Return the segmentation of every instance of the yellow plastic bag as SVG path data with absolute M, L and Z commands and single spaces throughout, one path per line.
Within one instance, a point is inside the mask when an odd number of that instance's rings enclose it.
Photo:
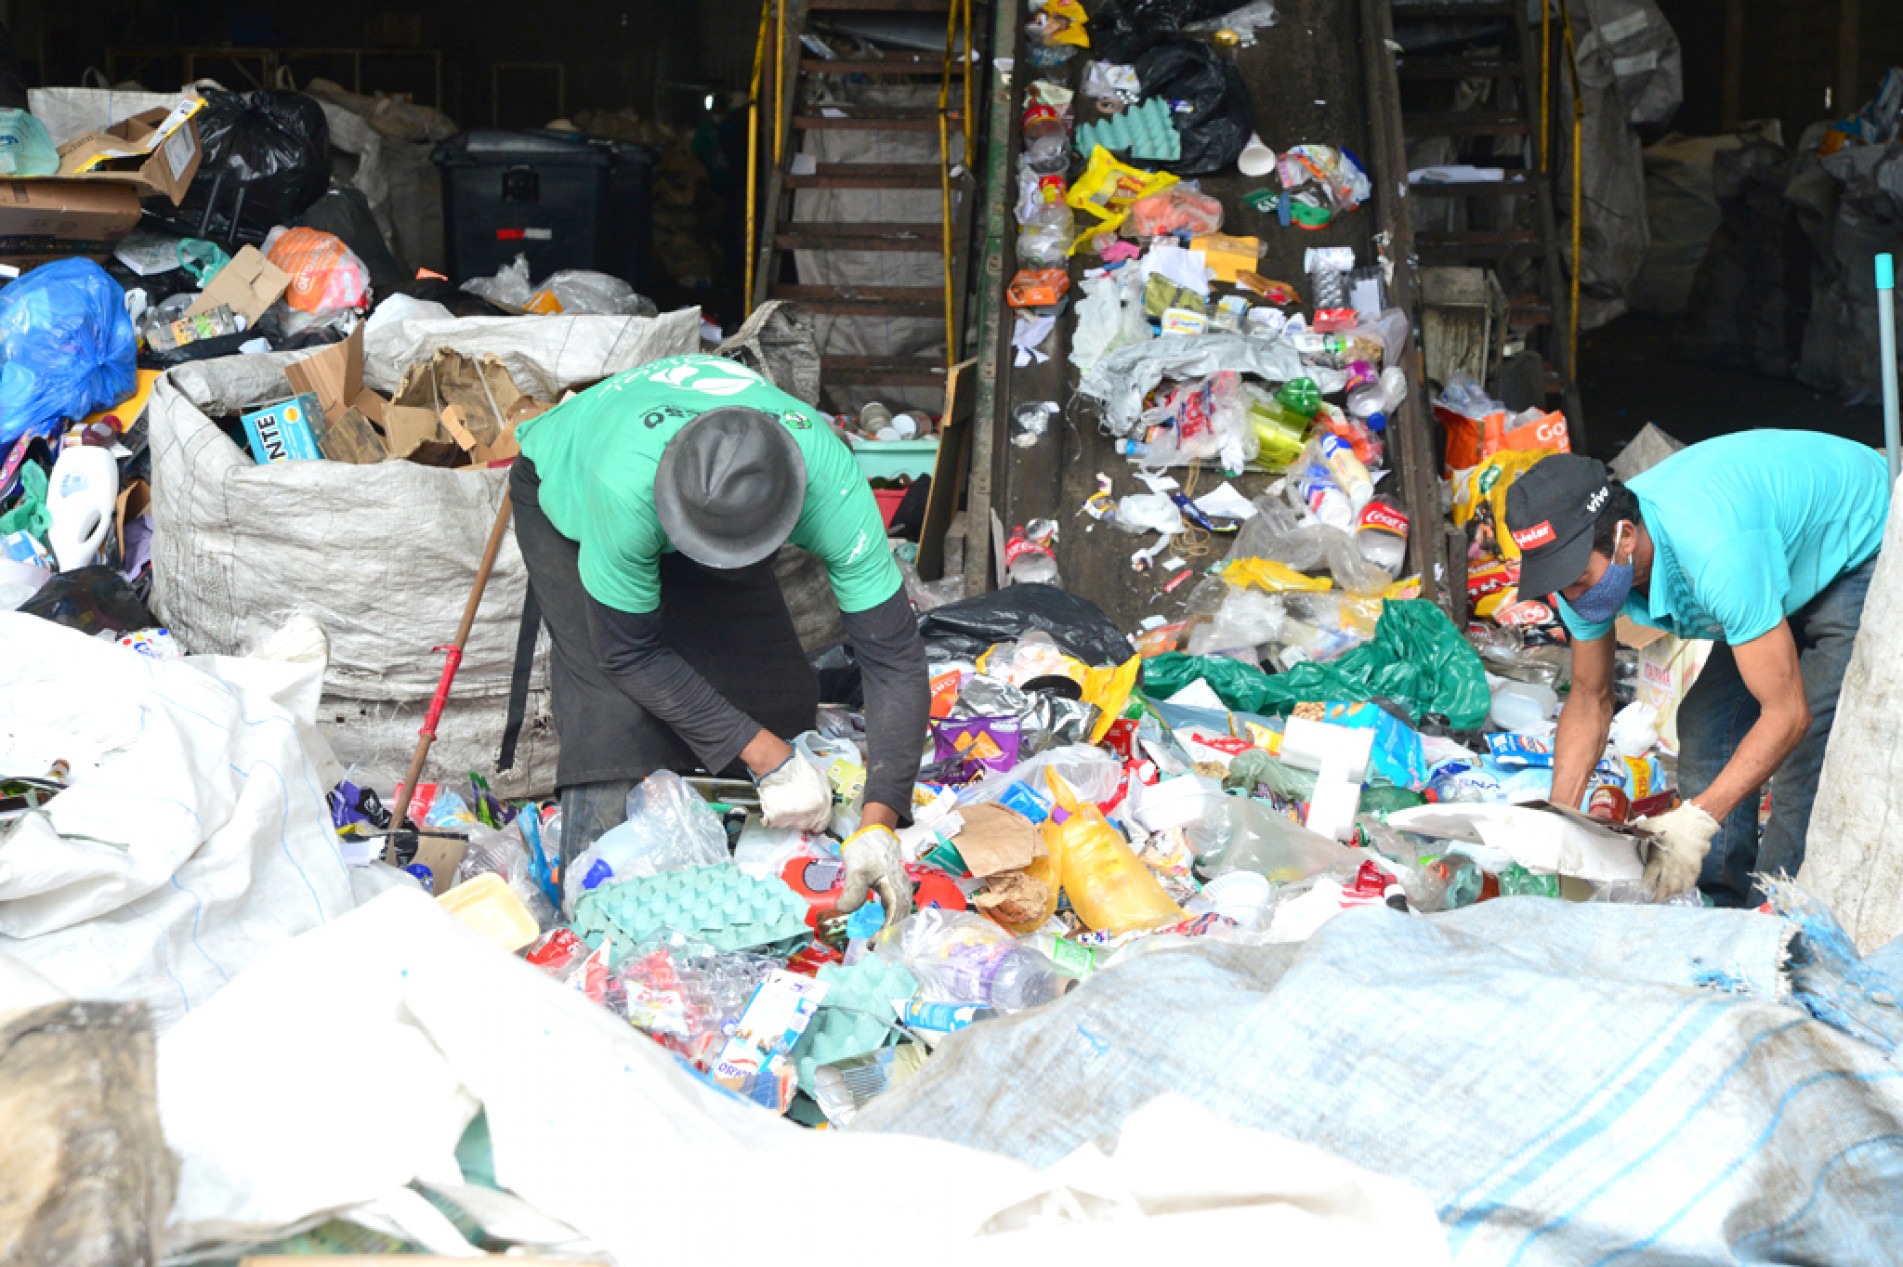
M 1063 888 L 1079 918 L 1092 930 L 1116 934 L 1163 927 L 1184 921 L 1188 917 L 1165 892 L 1150 869 L 1095 807 L 1079 801 L 1066 782 L 1052 772 L 1046 778 L 1058 804 L 1041 829 L 1047 848 L 1059 861 Z
M 1102 146 L 1094 146 L 1083 174 L 1071 186 L 1065 201 L 1074 209 L 1083 211 L 1101 221 L 1123 216 L 1136 201 L 1162 191 L 1178 182 L 1178 178 L 1172 174 L 1152 172 L 1123 163 Z
M 1231 559 L 1222 568 L 1221 575 L 1226 583 L 1235 588 L 1257 588 L 1271 593 L 1292 592 L 1325 592 L 1333 588 L 1333 582 L 1327 577 L 1311 577 L 1277 561 L 1260 558 Z
M 1081 701 L 1099 707 L 1100 714 L 1089 739 L 1092 744 L 1101 742 L 1113 723 L 1120 718 L 1134 688 L 1140 671 L 1141 657 L 1134 656 L 1120 665 L 1109 667 L 1093 667 L 1086 669 L 1082 685 Z

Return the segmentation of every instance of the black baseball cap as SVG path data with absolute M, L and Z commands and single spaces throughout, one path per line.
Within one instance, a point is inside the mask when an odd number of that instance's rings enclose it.
M 769 557 L 786 540 L 798 520 L 805 500 L 806 472 L 802 454 L 786 426 L 772 414 L 742 406 L 712 409 L 686 425 L 666 446 L 658 466 L 654 494 L 657 516 L 671 543 L 690 559 L 716 569 L 738 569 Z
M 1522 553 L 1518 593 L 1524 598 L 1543 597 L 1578 582 L 1589 566 L 1593 545 L 1594 526 L 1610 494 L 1610 472 L 1604 463 L 1582 455 L 1556 454 L 1540 460 L 1516 480 L 1507 491 L 1505 510 L 1507 531 Z

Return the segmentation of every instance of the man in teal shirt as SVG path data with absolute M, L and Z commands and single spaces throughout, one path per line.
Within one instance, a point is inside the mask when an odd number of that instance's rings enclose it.
M 1713 653 L 1678 711 L 1680 805 L 1643 823 L 1660 837 L 1646 878 L 1661 897 L 1698 885 L 1721 905 L 1752 905 L 1751 874 L 1795 874 L 1803 858 L 1807 827 L 1836 705 L 1886 521 L 1891 494 L 1883 455 L 1846 439 L 1813 433 L 1756 430 L 1693 445 L 1622 485 L 1597 460 L 1560 454 L 1538 462 L 1507 493 L 1506 524 L 1521 552 L 1521 595 L 1559 594 L 1559 612 L 1573 637 L 1573 687 L 1558 722 L 1553 801 L 1577 805 L 1606 743 L 1613 707 L 1614 620 L 1618 615 L 1684 637 L 1716 640 Z M 1769 782 L 1773 813 L 1759 840 L 1759 791 Z
M 823 416 L 739 364 L 715 356 L 689 355 L 661 360 L 607 380 L 518 428 L 522 455 L 511 474 L 517 536 L 553 645 L 552 705 L 559 738 L 564 864 L 624 817 L 627 792 L 655 769 L 701 767 L 716 775 L 737 765 L 756 777 L 767 825 L 819 832 L 831 821 L 832 795 L 826 777 L 786 741 L 813 726 L 818 702 L 817 678 L 800 649 L 770 562 L 786 541 L 813 552 L 825 567 L 865 683 L 870 757 L 861 829 L 842 848 L 847 871 L 841 909 L 854 909 L 876 888 L 889 921 L 909 912 L 910 896 L 893 828 L 909 810 L 930 705 L 924 654 L 875 499 L 853 456 Z

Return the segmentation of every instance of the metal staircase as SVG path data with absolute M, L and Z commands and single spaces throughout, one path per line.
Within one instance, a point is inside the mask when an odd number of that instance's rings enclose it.
M 823 388 L 834 397 L 859 389 L 943 389 L 949 365 L 961 358 L 974 184 L 970 128 L 974 83 L 986 66 L 971 56 L 973 0 L 767 0 L 762 19 L 750 188 L 759 217 L 750 224 L 749 307 L 774 299 L 796 302 L 819 317 Z M 908 214 L 896 219 L 810 214 L 807 191 L 911 192 L 911 199 L 864 199 L 860 202 L 902 201 Z M 911 139 L 927 161 L 826 161 L 823 151 L 881 135 Z M 936 322 L 938 328 L 900 353 L 870 352 L 864 348 L 907 329 L 915 336 Z
M 1417 142 L 1439 140 L 1447 148 L 1441 161 L 1505 170 L 1499 179 L 1410 186 L 1409 200 L 1421 265 L 1483 268 L 1495 272 L 1507 296 L 1504 315 L 1508 341 L 1522 344 L 1526 352 L 1503 367 L 1501 391 L 1511 405 L 1541 404 L 1563 408 L 1579 444 L 1584 423 L 1575 376 L 1577 297 L 1556 227 L 1552 175 L 1555 48 L 1570 62 L 1570 23 L 1543 21 L 1537 34 L 1528 21 L 1524 1 L 1451 3 L 1392 0 L 1404 132 L 1413 152 Z M 1571 218 L 1576 243 L 1580 220 L 1576 205 Z

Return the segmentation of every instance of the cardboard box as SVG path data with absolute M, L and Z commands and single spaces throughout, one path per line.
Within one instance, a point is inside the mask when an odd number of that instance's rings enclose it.
M 316 460 L 322 457 L 317 440 L 322 420 L 315 395 L 305 393 L 242 415 L 242 422 L 255 460 L 262 465 L 291 460 Z
M 84 133 L 59 147 L 59 178 L 127 184 L 142 196 L 165 196 L 178 206 L 203 160 L 194 117 L 204 104 L 199 98 L 186 98 L 171 109 L 152 109 L 119 121 L 103 131 Z
M 1677 712 L 1708 658 L 1714 645 L 1710 640 L 1687 640 L 1662 634 L 1656 639 L 1649 640 L 1639 651 L 1636 699 L 1656 710 L 1661 745 L 1672 754 L 1678 753 Z
M 270 307 L 283 295 L 290 285 L 290 277 L 255 247 L 246 245 L 215 275 L 187 310 L 186 317 L 195 317 L 223 304 L 245 319 L 247 327 L 253 327 Z
M 82 255 L 104 261 L 109 256 L 113 245 L 136 228 L 141 216 L 139 194 L 130 186 L 52 179 L 8 181 L 0 185 L 0 258 L 10 263 L 27 265 Z

